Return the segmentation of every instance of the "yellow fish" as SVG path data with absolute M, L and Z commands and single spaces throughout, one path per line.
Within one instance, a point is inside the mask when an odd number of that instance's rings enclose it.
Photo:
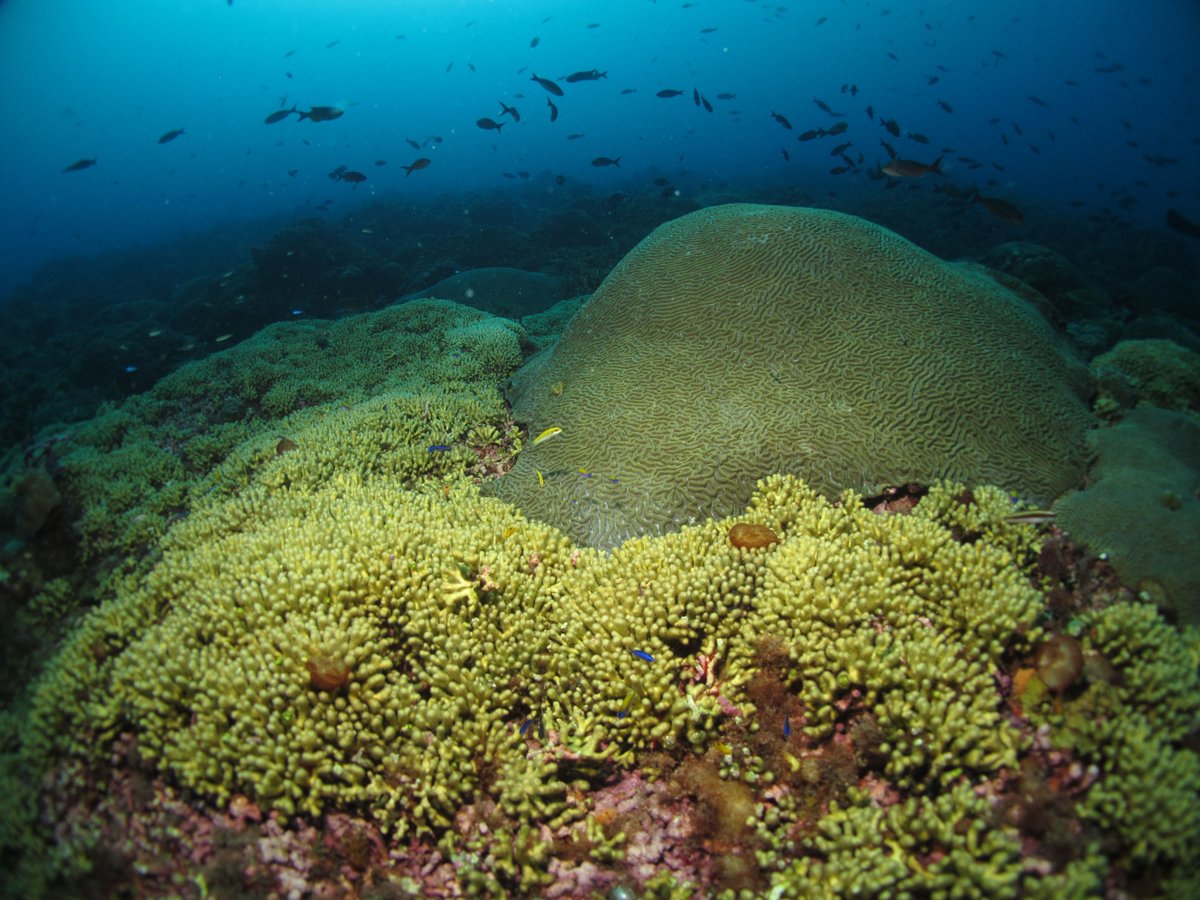
M 545 480 L 543 474 L 540 470 L 536 469 L 535 470 L 539 486 L 544 486 Z
M 562 428 L 557 426 L 552 426 L 547 428 L 534 438 L 530 446 L 535 446 L 545 441 L 562 432 Z

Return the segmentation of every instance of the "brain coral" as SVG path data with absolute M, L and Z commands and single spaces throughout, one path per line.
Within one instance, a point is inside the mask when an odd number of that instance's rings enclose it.
M 529 362 L 513 380 L 514 415 L 535 434 L 552 425 L 563 433 L 528 450 L 494 491 L 591 546 L 613 546 L 631 535 L 663 532 L 710 515 L 727 515 L 745 503 L 757 478 L 771 472 L 796 473 L 829 497 L 846 488 L 871 493 L 886 485 L 948 477 L 1020 489 L 1043 503 L 1075 485 L 1086 457 L 1084 434 L 1091 420 L 1082 400 L 1088 373 L 1033 309 L 978 269 L 945 263 L 881 227 L 851 216 L 815 209 L 734 204 L 702 209 L 659 227 L 623 259 L 572 322 L 557 347 Z

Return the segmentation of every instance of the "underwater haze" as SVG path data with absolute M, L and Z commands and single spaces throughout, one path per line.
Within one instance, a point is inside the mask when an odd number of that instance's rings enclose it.
M 552 173 L 608 191 L 649 184 L 648 173 L 706 183 L 799 185 L 819 197 L 886 186 L 867 177 L 895 154 L 927 164 L 941 155 L 945 183 L 1041 208 L 1162 228 L 1168 208 L 1200 221 L 1200 152 L 1196 107 L 1200 6 L 1189 0 L 1078 3 L 874 2 L 795 3 L 622 0 L 607 3 L 465 2 L 285 2 L 281 0 L 109 0 L 9 0 L 0 6 L 0 114 L 6 124 L 0 164 L 0 293 L 6 293 L 47 259 L 126 248 L 264 216 L 325 212 L 337 215 L 378 197 L 422 198 L 508 184 L 512 176 Z M 333 121 L 263 121 L 273 110 L 331 106 L 345 114 Z M 800 134 L 847 122 L 845 134 L 798 142 Z M 366 176 L 362 182 L 329 179 L 339 166 Z M 566 84 L 563 76 L 594 69 L 605 77 Z M 530 79 L 533 73 L 562 85 L 560 98 Z M 423 157 L 430 164 L 407 175 L 403 167 Z M 499 132 L 476 126 L 486 116 L 503 126 Z M 594 166 L 599 158 L 620 159 L 620 166 Z M 850 141 L 844 159 L 829 150 Z

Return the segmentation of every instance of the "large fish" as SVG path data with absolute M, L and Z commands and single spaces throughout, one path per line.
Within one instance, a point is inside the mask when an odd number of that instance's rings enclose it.
M 917 161 L 896 158 L 889 161 L 889 163 L 882 167 L 882 171 L 889 176 L 900 178 L 918 178 L 931 173 L 939 175 L 944 175 L 940 167 L 943 157 L 939 156 L 932 164 L 924 164 Z
M 307 119 L 313 122 L 319 122 L 336 120 L 344 115 L 344 111 L 336 107 L 330 106 L 315 106 L 306 111 L 296 111 L 300 121 Z
M 538 77 L 535 72 L 530 78 L 537 83 L 552 95 L 559 96 L 565 96 L 562 88 L 556 83 L 549 79 Z

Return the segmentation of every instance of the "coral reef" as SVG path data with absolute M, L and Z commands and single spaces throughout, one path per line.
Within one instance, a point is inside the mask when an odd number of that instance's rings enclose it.
M 586 896 L 632 890 L 643 896 L 967 891 L 977 896 L 1053 895 L 1129 871 L 1178 871 L 1192 859 L 1200 824 L 1194 820 L 1197 756 L 1182 743 L 1196 732 L 1199 637 L 1172 629 L 1149 606 L 1121 604 L 1083 615 L 1077 626 L 1119 676 L 1060 696 L 1015 693 L 1009 672 L 1039 655 L 1046 607 L 1027 575 L 1040 545 L 1034 528 L 1006 523 L 1013 502 L 1001 490 L 940 483 L 888 514 L 848 492 L 833 504 L 792 476 L 764 479 L 740 515 L 626 543 L 609 554 L 582 547 L 463 481 L 411 483 L 392 472 L 327 472 L 305 460 L 307 440 L 280 454 L 274 441 L 237 490 L 211 493 L 161 540 L 161 560 L 86 619 L 38 687 L 23 759 L 60 762 L 58 850 L 49 877 L 69 885 L 133 816 L 138 823 L 110 878 L 162 884 L 189 897 L 213 889 L 302 895 L 316 884 L 419 894 Z M 1089 840 L 1065 850 L 1039 830 L 1031 810 L 1053 777 L 1074 791 L 1062 817 Z M 1179 811 L 1179 832 L 1152 828 L 1140 792 Z M 1150 793 L 1157 766 L 1177 773 L 1176 799 Z M 137 877 L 120 862 L 146 854 L 158 861 Z M 121 790 L 83 789 L 110 768 Z M 738 524 L 775 541 L 730 542 Z M 128 780 L 151 782 L 136 801 Z
M 517 373 L 511 393 L 515 418 L 533 433 L 558 425 L 563 435 L 523 454 L 510 476 L 494 484 L 496 494 L 591 546 L 610 547 L 633 535 L 661 533 L 708 516 L 728 516 L 746 502 L 757 478 L 778 470 L 797 474 L 830 497 L 849 487 L 871 495 L 887 485 L 954 477 L 1021 490 L 1043 503 L 1077 484 L 1085 463 L 1087 371 L 1035 310 L 978 268 L 947 264 L 884 229 L 854 217 L 822 210 L 734 204 L 703 209 L 661 226 L 624 258 L 571 323 L 554 349 Z

